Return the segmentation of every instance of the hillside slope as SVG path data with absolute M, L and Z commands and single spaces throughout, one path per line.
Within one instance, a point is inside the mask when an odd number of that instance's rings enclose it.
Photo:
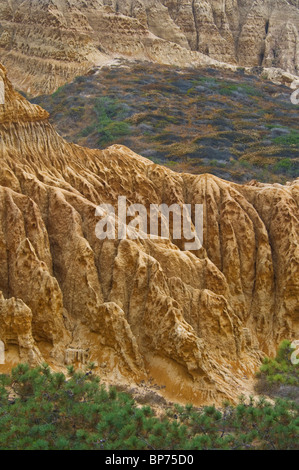
M 251 75 L 202 67 L 201 70 L 177 68 L 148 63 L 132 64 L 126 61 L 116 66 L 102 67 L 83 77 L 78 77 L 71 83 L 59 88 L 53 95 L 40 96 L 31 101 L 50 112 L 52 124 L 66 140 L 85 147 L 102 149 L 113 144 L 123 144 L 135 152 L 177 171 L 197 174 L 210 173 L 221 178 L 239 183 L 245 183 L 255 179 L 267 183 L 285 183 L 299 175 L 299 107 L 290 102 L 291 92 L 289 88 Z

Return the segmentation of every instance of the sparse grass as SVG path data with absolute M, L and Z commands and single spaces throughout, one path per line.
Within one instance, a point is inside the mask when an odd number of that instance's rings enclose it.
M 59 132 L 69 141 L 94 148 L 102 148 L 114 143 L 123 143 L 139 154 L 154 155 L 155 161 L 165 164 L 170 161 L 178 163 L 173 167 L 177 171 L 204 172 L 208 171 L 218 176 L 238 182 L 245 182 L 254 178 L 262 181 L 286 183 L 287 179 L 299 176 L 299 134 L 298 130 L 299 108 L 291 104 L 289 99 L 290 89 L 243 74 L 211 69 L 188 69 L 178 72 L 175 67 L 139 63 L 125 68 L 102 68 L 97 75 L 76 78 L 73 83 L 63 86 L 52 95 L 40 97 L 33 100 L 49 111 Z
M 235 93 L 239 95 L 242 94 L 246 94 L 246 95 L 259 97 L 262 96 L 262 91 L 252 86 L 245 84 L 229 84 L 229 83 L 224 86 L 220 88 L 219 93 L 226 96 L 230 96 L 234 94 Z
M 279 145 L 288 146 L 296 146 L 299 150 L 299 132 L 294 130 L 292 130 L 289 135 L 285 135 L 277 137 L 274 140 L 275 144 Z

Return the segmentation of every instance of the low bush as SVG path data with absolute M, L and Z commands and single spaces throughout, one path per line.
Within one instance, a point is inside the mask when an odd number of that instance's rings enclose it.
M 196 409 L 191 404 L 184 407 L 177 405 L 164 406 L 158 418 L 149 406 L 138 405 L 129 394 L 119 392 L 114 388 L 105 388 L 92 371 L 92 364 L 88 370 L 75 372 L 73 367 L 68 368 L 68 377 L 61 373 L 53 373 L 47 365 L 31 369 L 27 364 L 22 364 L 13 369 L 11 375 L 0 375 L 0 450 L 170 450 L 193 450 L 216 449 L 233 450 L 262 449 L 298 449 L 299 413 L 299 405 L 285 400 L 278 400 L 273 404 L 262 398 L 256 403 L 252 397 L 248 402 L 242 397 L 237 407 L 225 402 L 222 409 L 212 406 Z

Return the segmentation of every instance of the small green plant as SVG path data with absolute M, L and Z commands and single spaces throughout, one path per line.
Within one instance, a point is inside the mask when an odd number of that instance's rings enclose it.
M 121 120 L 125 115 L 125 110 L 122 104 L 113 100 L 109 97 L 97 98 L 94 108 L 95 114 L 96 112 L 98 122 L 96 128 L 97 132 L 99 136 L 98 141 L 98 145 L 101 146 L 107 145 L 113 142 L 116 142 L 120 137 L 125 136 L 130 134 L 130 126 L 128 123 Z
M 294 349 L 291 344 L 293 344 L 288 340 L 284 340 L 281 344 L 278 350 L 276 358 L 272 359 L 269 358 L 265 358 L 261 367 L 260 370 L 259 376 L 263 375 L 267 380 L 270 384 L 278 383 L 286 385 L 294 385 L 299 387 L 299 365 L 293 364 L 291 361 L 291 356 L 294 351 Z
M 291 131 L 288 135 L 284 135 L 276 137 L 274 140 L 275 143 L 279 145 L 290 146 L 294 146 L 299 147 L 299 132 L 295 130 L 291 130 Z
M 230 96 L 234 93 L 243 93 L 250 96 L 255 96 L 257 97 L 262 95 L 261 91 L 254 87 L 246 84 L 233 84 L 227 83 L 222 87 L 220 88 L 219 93 L 226 96 Z
M 294 363 L 291 359 L 294 351 L 292 344 L 289 340 L 284 340 L 281 344 L 275 358 L 265 358 L 261 367 L 257 374 L 256 391 L 261 394 L 265 394 L 272 397 L 282 397 L 287 399 L 294 400 L 298 403 L 299 391 L 299 364 Z
M 288 175 L 295 178 L 299 171 L 299 161 L 297 160 L 293 160 L 289 158 L 283 158 L 276 163 L 273 168 L 275 172 L 279 174 L 282 173 Z

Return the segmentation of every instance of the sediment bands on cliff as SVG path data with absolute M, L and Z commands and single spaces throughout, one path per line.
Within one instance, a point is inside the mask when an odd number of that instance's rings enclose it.
M 226 63 L 249 67 L 278 68 L 296 76 L 299 68 L 299 8 L 298 1 L 276 0 L 72 0 L 0 0 L 0 59 L 9 69 L 15 85 L 20 89 L 31 94 L 53 93 L 59 86 L 86 72 L 92 66 L 102 64 L 116 57 L 124 57 L 180 66 L 196 66 L 208 64 L 220 65 Z M 268 71 L 270 77 L 274 72 Z
M 299 322 L 299 179 L 286 186 L 253 183 L 245 186 L 236 185 L 209 175 L 177 174 L 135 154 L 125 147 L 113 146 L 104 151 L 90 150 L 65 142 L 47 121 L 48 114 L 39 107 L 31 104 L 14 91 L 7 79 L 5 70 L 1 65 L 0 76 L 5 82 L 6 105 L 0 107 L 0 337 L 5 342 L 8 361 L 27 360 L 33 363 L 45 360 L 55 367 L 63 367 L 68 351 L 80 351 L 99 364 L 98 372 L 107 377 L 123 377 L 136 381 L 153 377 L 157 384 L 166 386 L 166 394 L 198 403 L 220 400 L 224 397 L 236 398 L 242 390 L 245 373 L 248 378 L 254 373 L 264 353 L 272 354 L 282 338 L 298 338 Z M 127 197 L 129 203 L 204 204 L 204 248 L 196 253 L 184 252 L 169 239 L 107 240 L 101 241 L 96 238 L 96 207 L 102 203 L 116 204 L 119 195 Z

